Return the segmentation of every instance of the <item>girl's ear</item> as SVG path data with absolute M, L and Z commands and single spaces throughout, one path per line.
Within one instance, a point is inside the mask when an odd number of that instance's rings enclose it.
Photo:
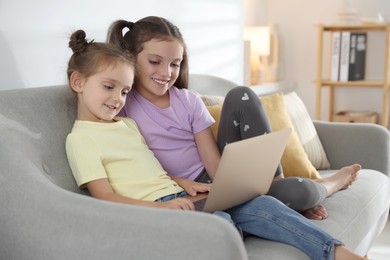
M 75 71 L 71 74 L 70 79 L 70 85 L 74 92 L 79 93 L 82 91 L 82 87 L 84 82 L 84 76 L 80 73 L 77 71 Z

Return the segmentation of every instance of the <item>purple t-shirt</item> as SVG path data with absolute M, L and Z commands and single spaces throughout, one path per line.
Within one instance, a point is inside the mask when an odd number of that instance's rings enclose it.
M 135 120 L 148 145 L 164 168 L 168 173 L 178 177 L 194 180 L 204 168 L 194 138 L 194 134 L 198 133 L 209 127 L 215 122 L 200 97 L 196 94 L 186 89 L 179 89 L 175 87 L 169 88 L 170 102 L 170 106 L 164 109 L 158 108 L 140 95 L 135 89 L 131 90 L 127 97 L 126 104 L 119 115 L 129 117 Z

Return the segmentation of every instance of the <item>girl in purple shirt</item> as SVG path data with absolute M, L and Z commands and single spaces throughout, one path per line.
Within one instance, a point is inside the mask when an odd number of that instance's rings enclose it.
M 198 95 L 188 90 L 188 59 L 185 44 L 178 28 L 167 21 L 157 17 L 147 17 L 135 23 L 124 21 L 118 21 L 112 24 L 108 37 L 110 41 L 135 57 L 137 72 L 133 89 L 128 96 L 126 104 L 120 114 L 134 119 L 137 123 L 150 148 L 170 175 L 174 179 L 191 194 L 197 194 L 197 182 L 211 182 L 218 166 L 221 153 L 226 143 L 232 142 L 271 132 L 270 124 L 258 97 L 247 87 L 238 87 L 229 92 L 224 101 L 216 144 L 214 140 L 210 126 L 214 121 Z M 292 177 L 284 178 L 282 168 L 279 164 L 275 177 L 268 194 L 277 198 L 290 207 L 313 219 L 323 219 L 327 217 L 326 209 L 320 204 L 326 197 L 341 189 L 347 188 L 357 177 L 361 165 L 356 164 L 343 168 L 334 175 L 328 178 L 313 180 L 305 178 Z M 130 29 L 124 36 L 122 32 L 125 28 Z
M 236 87 L 227 94 L 222 111 L 217 143 L 215 142 L 210 126 L 214 121 L 199 97 L 188 89 L 188 58 L 185 44 L 179 29 L 167 20 L 160 17 L 146 17 L 134 23 L 121 20 L 114 22 L 109 29 L 108 40 L 115 44 L 134 59 L 136 66 L 136 74 L 132 90 L 127 97 L 126 104 L 119 115 L 131 117 L 136 121 L 150 148 L 174 180 L 191 196 L 195 196 L 200 190 L 199 182 L 209 182 L 213 179 L 220 160 L 220 155 L 226 143 L 232 142 L 270 132 L 271 128 L 266 115 L 256 94 L 247 87 Z M 350 257 L 354 259 L 362 259 L 334 239 L 293 210 L 266 195 L 264 195 L 225 211 L 239 229 L 254 235 L 289 244 L 299 248 L 314 259 L 323 258 L 328 259 Z M 357 177 L 361 165 L 355 164 L 342 169 L 333 176 L 318 182 L 302 178 L 284 178 L 280 165 L 275 175 L 275 180 L 269 193 L 297 211 L 309 210 L 320 203 L 324 198 L 343 188 L 347 188 Z M 311 211 L 311 217 L 321 219 L 326 217 L 325 208 L 319 208 L 319 212 Z M 306 233 L 305 237 L 315 236 L 322 244 L 315 246 L 312 239 L 299 239 L 301 232 Z M 290 200 L 296 192 L 288 191 L 308 187 L 306 191 Z M 279 220 L 269 222 L 266 215 Z M 280 228 L 282 222 L 292 228 Z M 266 232 L 267 228 L 275 232 Z M 124 29 L 129 29 L 123 36 Z M 266 207 L 264 201 L 269 201 Z

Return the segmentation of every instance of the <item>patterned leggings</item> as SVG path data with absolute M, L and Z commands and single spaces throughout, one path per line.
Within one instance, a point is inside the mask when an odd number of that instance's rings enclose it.
M 236 87 L 226 95 L 222 110 L 218 131 L 217 143 L 220 150 L 222 152 L 226 143 L 229 143 L 249 138 L 271 132 L 271 126 L 267 116 L 263 108 L 259 98 L 249 87 Z M 326 197 L 327 192 L 324 186 L 307 178 L 292 177 L 285 178 L 274 180 L 267 195 L 275 197 L 291 208 L 297 211 L 302 211 L 313 207 L 321 203 Z M 283 172 L 280 163 L 274 176 L 278 176 Z M 203 172 L 196 181 L 207 181 L 204 177 L 207 172 Z

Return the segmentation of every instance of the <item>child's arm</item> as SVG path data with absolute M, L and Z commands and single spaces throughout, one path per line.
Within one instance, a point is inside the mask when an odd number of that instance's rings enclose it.
M 218 147 L 213 136 L 211 128 L 210 127 L 194 135 L 197 148 L 205 168 L 211 179 L 215 179 L 214 178 L 221 156 Z
M 161 208 L 177 209 L 186 210 L 195 210 L 193 203 L 189 200 L 184 198 L 179 198 L 164 202 L 160 202 L 148 201 L 133 199 L 123 196 L 114 192 L 110 184 L 107 179 L 103 178 L 104 179 L 99 179 L 88 182 L 87 185 L 88 190 L 93 197 L 95 198 L 113 202 L 117 202 L 127 204 L 143 206 Z

